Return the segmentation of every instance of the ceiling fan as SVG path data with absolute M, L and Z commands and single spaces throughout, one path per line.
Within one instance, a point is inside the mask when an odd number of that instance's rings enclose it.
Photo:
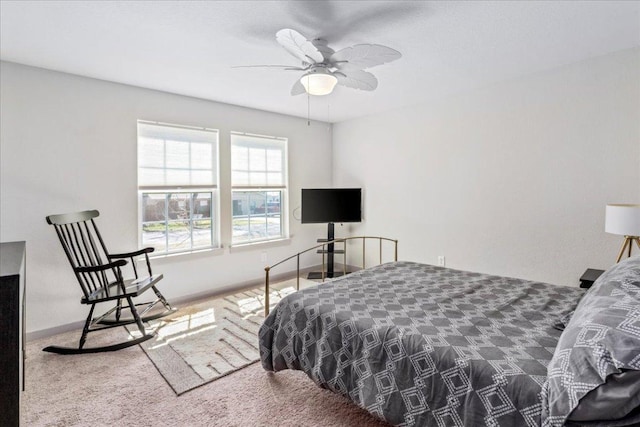
M 305 93 L 312 95 L 326 95 L 332 92 L 336 84 L 351 88 L 369 91 L 375 90 L 379 82 L 374 75 L 363 70 L 395 60 L 402 56 L 399 52 L 389 47 L 375 44 L 360 44 L 336 51 L 329 47 L 324 39 L 308 40 L 294 29 L 282 29 L 276 33 L 276 40 L 285 50 L 301 62 L 301 66 L 275 65 L 264 65 L 242 66 L 235 68 L 250 67 L 266 67 L 303 72 L 302 76 L 295 82 L 291 90 L 291 95 L 297 95 Z

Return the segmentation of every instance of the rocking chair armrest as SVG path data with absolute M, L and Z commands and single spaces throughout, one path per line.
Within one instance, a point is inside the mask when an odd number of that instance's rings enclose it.
M 107 256 L 111 259 L 116 259 L 129 258 L 153 252 L 156 249 L 152 247 L 147 247 L 149 248 L 144 248 L 134 252 L 117 254 L 111 254 Z
M 121 267 L 127 264 L 126 260 L 121 259 L 107 264 L 103 264 L 94 266 L 80 267 L 75 268 L 74 270 L 79 273 L 86 273 L 97 272 L 106 270 L 114 268 Z

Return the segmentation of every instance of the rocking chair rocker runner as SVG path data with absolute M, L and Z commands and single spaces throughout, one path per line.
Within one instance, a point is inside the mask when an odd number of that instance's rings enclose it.
M 100 213 L 96 210 L 80 212 L 46 216 L 47 223 L 54 226 L 64 250 L 83 292 L 81 303 L 91 306 L 79 343 L 78 348 L 53 346 L 45 347 L 43 351 L 66 354 L 92 353 L 118 350 L 138 344 L 153 337 L 145 331 L 144 322 L 165 316 L 175 311 L 155 286 L 163 278 L 162 274 L 153 275 L 148 254 L 154 251 L 154 248 L 147 248 L 129 253 L 112 254 L 108 252 L 94 220 Z M 141 337 L 112 345 L 84 348 L 88 333 L 135 323 L 139 330 Z M 148 277 L 139 277 L 134 257 L 145 255 Z M 150 302 L 134 304 L 133 299 L 149 289 L 153 290 L 157 298 Z M 93 317 L 96 304 L 107 302 L 116 304 L 102 315 Z M 128 262 L 126 258 L 130 258 L 134 279 L 124 279 L 121 270 Z M 162 311 L 154 313 L 150 312 L 159 302 L 165 307 Z M 123 316 L 123 311 L 129 309 L 131 316 Z M 144 307 L 140 313 L 136 307 Z

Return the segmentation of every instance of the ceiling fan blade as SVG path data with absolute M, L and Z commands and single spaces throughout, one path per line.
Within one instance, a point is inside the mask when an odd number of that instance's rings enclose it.
M 282 29 L 276 33 L 276 39 L 279 44 L 285 48 L 289 53 L 303 62 L 322 63 L 324 60 L 322 53 L 309 41 L 306 38 L 296 31 L 291 29 Z
M 368 68 L 390 62 L 399 59 L 402 55 L 397 51 L 389 47 L 375 44 L 361 44 L 343 49 L 334 53 L 330 58 L 330 62 L 338 68 L 342 68 L 345 64 L 362 69 Z
M 377 88 L 378 82 L 375 76 L 368 72 L 353 68 L 347 71 L 339 70 L 334 72 L 333 74 L 338 80 L 337 84 L 348 87 L 361 90 L 372 91 Z
M 286 70 L 304 71 L 306 69 L 304 68 L 287 65 L 246 65 L 244 66 L 233 66 L 230 68 L 280 68 Z
M 294 84 L 291 90 L 291 95 L 294 96 L 302 94 L 304 94 L 306 91 L 300 80 L 298 78 Z

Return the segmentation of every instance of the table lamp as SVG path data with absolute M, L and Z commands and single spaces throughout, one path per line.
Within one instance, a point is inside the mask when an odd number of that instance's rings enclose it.
M 606 208 L 605 231 L 612 234 L 623 235 L 625 239 L 619 253 L 616 263 L 620 261 L 626 250 L 630 257 L 634 241 L 640 250 L 640 204 L 608 204 Z

